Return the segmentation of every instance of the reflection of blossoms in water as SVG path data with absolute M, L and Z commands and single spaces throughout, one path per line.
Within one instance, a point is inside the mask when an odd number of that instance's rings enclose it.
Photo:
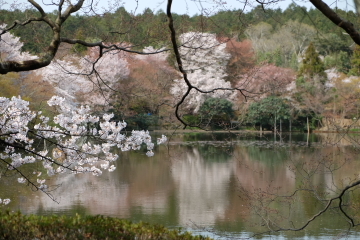
M 114 173 L 109 174 L 105 173 L 99 177 L 95 177 L 90 174 L 81 176 L 73 174 L 68 174 L 55 176 L 49 180 L 49 185 L 56 185 L 61 184 L 60 188 L 56 189 L 53 193 L 59 202 L 58 204 L 43 194 L 38 195 L 39 197 L 29 199 L 23 203 L 21 211 L 28 213 L 36 213 L 40 209 L 47 212 L 67 212 L 80 206 L 86 209 L 87 214 L 97 215 L 98 214 L 123 218 L 131 218 L 134 208 L 141 209 L 141 213 L 146 214 L 164 214 L 168 211 L 165 207 L 168 203 L 169 192 L 168 183 L 171 181 L 166 181 L 166 184 L 157 184 L 154 188 L 154 183 L 164 179 L 160 172 L 149 173 L 153 162 L 152 161 L 141 161 L 142 170 L 146 170 L 145 172 L 138 169 L 132 169 L 128 176 L 126 173 L 129 169 L 124 170 L 129 163 L 122 167 L 122 163 L 118 163 L 118 167 Z M 143 160 L 147 159 L 146 155 L 139 153 L 138 157 Z M 133 155 L 135 159 L 131 160 L 136 163 L 137 157 Z M 148 174 L 152 175 L 149 178 Z
M 95 177 L 92 175 L 86 175 L 82 176 L 71 174 L 67 174 L 60 176 L 56 176 L 49 180 L 49 185 L 56 185 L 61 184 L 61 187 L 55 190 L 53 194 L 57 197 L 58 204 L 50 199 L 50 198 L 43 194 L 38 196 L 40 198 L 31 199 L 31 203 L 24 204 L 24 211 L 30 213 L 36 213 L 40 208 L 46 211 L 53 211 L 60 212 L 75 208 L 80 205 L 86 208 L 88 214 L 96 215 L 98 214 L 112 216 L 116 214 L 120 215 L 125 218 L 130 215 L 128 203 L 129 193 L 129 184 L 122 182 L 120 182 L 116 172 L 109 174 L 104 173 L 101 177 Z
M 172 175 L 178 189 L 178 196 L 180 216 L 180 224 L 183 225 L 190 221 L 207 225 L 214 225 L 217 218 L 223 218 L 223 216 L 228 204 L 227 193 L 227 185 L 230 180 L 232 169 L 232 165 L 228 162 L 216 162 L 206 163 L 197 149 L 193 147 L 192 152 L 186 152 L 181 160 L 175 161 L 172 167 Z
M 0 204 L 6 205 L 10 203 L 10 199 L 0 199 Z

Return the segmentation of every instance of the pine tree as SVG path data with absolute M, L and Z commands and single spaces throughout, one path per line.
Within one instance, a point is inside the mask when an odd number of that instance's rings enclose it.
M 324 64 L 315 48 L 314 44 L 311 42 L 308 47 L 305 53 L 305 55 L 299 70 L 298 77 L 304 77 L 307 81 L 311 80 L 316 83 L 318 79 L 321 84 L 324 84 L 326 80 L 326 76 Z

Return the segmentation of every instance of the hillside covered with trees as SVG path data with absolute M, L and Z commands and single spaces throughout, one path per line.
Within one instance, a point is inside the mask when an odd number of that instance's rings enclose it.
M 191 126 L 216 129 L 235 128 L 275 129 L 282 122 L 283 129 L 304 131 L 309 118 L 313 129 L 320 128 L 322 118 L 357 119 L 359 115 L 359 50 L 348 35 L 330 21 L 318 10 L 304 8 L 292 3 L 287 9 L 262 9 L 260 5 L 247 12 L 236 10 L 222 11 L 209 15 L 173 15 L 174 23 L 177 29 L 179 50 L 189 81 L 203 93 L 192 90 L 179 109 L 181 118 Z M 82 41 L 95 41 L 106 39 L 105 45 L 117 44 L 132 51 L 141 51 L 149 55 L 135 55 L 127 51 L 105 52 L 100 59 L 97 47 L 88 48 L 79 44 L 62 43 L 55 59 L 48 67 L 25 73 L 11 73 L 1 76 L 1 96 L 9 97 L 20 95 L 31 102 L 34 109 L 47 111 L 43 103 L 54 94 L 62 96 L 72 105 L 89 104 L 99 113 L 113 111 L 117 120 L 125 120 L 135 129 L 152 129 L 173 128 L 178 122 L 174 120 L 173 108 L 181 99 L 186 90 L 186 86 L 176 65 L 175 55 L 169 51 L 170 41 L 167 31 L 168 20 L 165 12 L 147 9 L 141 14 L 133 15 L 122 7 L 100 16 L 80 14 L 69 16 L 62 29 L 62 36 L 73 35 Z M 34 28 L 17 27 L 3 35 L 0 45 L 1 57 L 6 60 L 29 58 L 39 55 L 51 40 L 51 29 L 36 23 Z M 0 10 L 0 25 L 4 28 L 23 16 L 36 15 L 38 10 L 27 9 L 23 11 Z M 357 23 L 358 19 L 354 12 L 335 9 L 337 13 Z M 56 10 L 50 16 L 56 17 Z M 235 88 L 243 91 L 231 91 Z

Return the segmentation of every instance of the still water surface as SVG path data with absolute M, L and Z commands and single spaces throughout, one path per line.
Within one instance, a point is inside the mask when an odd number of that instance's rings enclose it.
M 168 135 L 170 139 L 168 146 L 160 146 L 156 149 L 154 158 L 147 158 L 145 151 L 124 153 L 116 163 L 117 169 L 112 173 L 105 173 L 100 177 L 66 174 L 48 180 L 49 185 L 62 184 L 52 193 L 59 203 L 56 203 L 43 194 L 13 183 L 10 178 L 0 188 L 1 195 L 12 198 L 9 208 L 28 214 L 82 214 L 103 215 L 160 224 L 173 228 L 181 227 L 197 233 L 210 236 L 216 239 L 240 239 L 268 230 L 268 220 L 285 227 L 294 226 L 299 227 L 320 210 L 324 206 L 306 192 L 301 192 L 292 198 L 275 198 L 273 194 L 282 195 L 290 195 L 295 189 L 310 186 L 328 197 L 333 196 L 340 187 L 359 176 L 360 164 L 360 156 L 358 152 L 358 135 L 342 136 L 334 134 L 313 134 L 309 136 L 300 134 L 285 135 L 281 136 L 238 133 L 234 134 L 214 134 L 194 133 Z M 311 224 L 304 231 L 264 234 L 254 238 L 259 239 L 336 239 L 344 235 L 349 239 L 360 239 L 360 228 L 351 228 L 349 232 L 346 219 L 335 211 L 322 217 Z M 360 194 L 355 191 L 355 203 L 360 202 Z M 264 196 L 260 192 L 273 193 Z

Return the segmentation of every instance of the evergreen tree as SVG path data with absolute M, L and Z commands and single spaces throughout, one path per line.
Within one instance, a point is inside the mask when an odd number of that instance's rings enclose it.
M 351 60 L 351 69 L 349 71 L 349 75 L 354 76 L 360 76 L 360 46 L 358 45 L 356 45 L 356 46 L 353 53 Z
M 205 123 L 214 129 L 219 128 L 221 128 L 228 124 L 229 126 L 231 120 L 234 116 L 233 103 L 227 100 L 228 99 L 214 98 L 207 98 L 201 106 L 199 112 L 204 124 Z
M 250 104 L 247 115 L 247 122 L 252 124 L 269 125 L 273 125 L 276 121 L 283 120 L 288 120 L 290 117 L 290 106 L 286 103 L 285 99 L 280 98 L 276 96 L 270 96 L 261 100 L 261 101 Z
M 324 84 L 326 80 L 326 76 L 324 64 L 315 48 L 314 43 L 313 45 L 312 41 L 306 50 L 305 55 L 302 61 L 302 63 L 299 70 L 298 77 L 298 78 L 303 77 L 305 80 L 310 81 L 310 80 L 314 82 L 315 83 L 319 82 L 322 84 Z

